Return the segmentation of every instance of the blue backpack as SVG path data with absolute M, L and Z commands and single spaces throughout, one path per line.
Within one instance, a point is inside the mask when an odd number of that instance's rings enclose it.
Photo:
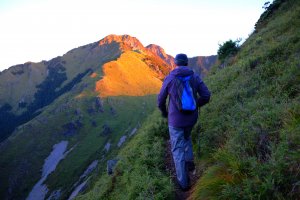
M 191 76 L 183 76 L 185 77 L 180 76 L 176 76 L 174 80 L 175 80 L 176 94 L 176 98 L 175 96 L 177 109 L 181 112 L 186 113 L 193 113 L 197 108 L 197 106 L 195 98 L 195 94 L 191 83 L 193 80 L 193 75 L 189 75 Z

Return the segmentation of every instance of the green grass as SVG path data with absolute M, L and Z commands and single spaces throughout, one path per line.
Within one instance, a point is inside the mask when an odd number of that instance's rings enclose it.
M 41 171 L 44 161 L 52 150 L 52 146 L 62 140 L 69 140 L 68 149 L 74 147 L 67 157 L 60 162 L 55 171 L 45 180 L 50 191 L 61 189 L 63 199 L 69 196 L 73 189 L 73 185 L 92 161 L 98 159 L 102 159 L 98 166 L 105 166 L 106 160 L 115 157 L 118 153 L 120 149 L 117 144 L 121 136 L 129 134 L 133 129 L 138 127 L 155 108 L 155 103 L 156 95 L 152 95 L 140 97 L 133 96 L 131 97 L 125 96 L 109 97 L 103 99 L 104 113 L 99 112 L 91 114 L 87 111 L 94 106 L 97 95 L 95 91 L 95 83 L 103 75 L 102 68 L 103 64 L 119 57 L 121 52 L 119 44 L 113 42 L 104 46 L 97 46 L 97 43 L 74 49 L 63 56 L 61 61 L 66 69 L 66 76 L 71 80 L 86 69 L 90 69 L 98 74 L 98 78 L 92 78 L 88 74 L 83 77 L 81 81 L 70 90 L 58 97 L 50 104 L 40 109 L 41 114 L 36 117 L 25 124 L 18 127 L 5 144 L 0 146 L 0 180 L 2 180 L 0 190 L 0 199 L 5 197 L 5 193 L 9 190 L 14 192 L 8 195 L 15 199 L 25 198 L 31 190 L 33 186 L 41 177 Z M 83 125 L 74 136 L 65 136 L 63 126 L 68 123 L 76 121 L 80 120 Z M 45 78 L 46 73 L 46 69 L 43 63 L 32 64 L 37 67 L 41 65 L 44 68 L 36 71 L 44 75 L 35 77 L 32 87 L 34 87 Z M 13 99 L 13 112 L 18 106 L 19 96 L 13 94 L 9 97 Z M 112 144 L 110 152 L 103 157 L 103 150 L 104 146 L 108 141 Z M 104 124 L 109 126 L 112 131 L 109 135 L 102 134 Z M 13 91 L 21 95 L 20 89 L 24 86 L 17 84 Z M 20 79 L 22 82 L 27 81 L 25 72 Z M 8 72 L 8 77 L 1 82 L 0 86 L 5 85 L 5 80 L 11 78 Z M 0 94 L 9 93 L 1 86 Z M 57 90 L 62 88 L 67 85 L 67 81 L 60 86 Z M 37 119 L 46 119 L 46 124 L 42 123 Z M 74 111 L 80 109 L 80 114 L 76 115 Z M 92 125 L 92 121 L 96 123 L 96 127 Z M 100 167 L 97 171 L 105 169 Z M 115 114 L 112 114 L 112 110 L 115 110 Z M 29 94 L 32 98 L 34 93 Z M 90 49 L 93 45 L 94 49 Z
M 148 96 L 146 97 L 110 97 L 109 103 L 104 100 L 104 113 L 102 114 L 90 117 L 88 116 L 83 117 L 85 120 L 84 124 L 88 125 L 92 119 L 97 122 L 97 127 L 88 126 L 83 128 L 78 139 L 77 140 L 76 147 L 61 163 L 53 174 L 49 177 L 48 186 L 52 189 L 64 189 L 65 195 L 69 194 L 73 188 L 71 183 L 73 183 L 77 181 L 82 173 L 89 164 L 94 160 L 102 158 L 104 145 L 108 141 L 112 144 L 111 149 L 112 149 L 109 155 L 105 155 L 105 159 L 101 161 L 99 165 L 105 166 L 107 159 L 114 156 L 119 150 L 117 144 L 121 136 L 129 134 L 125 131 L 129 130 L 129 132 L 145 119 L 148 114 L 153 111 L 154 105 L 154 96 Z M 112 133 L 106 136 L 102 134 L 103 127 L 104 123 L 112 129 Z M 113 106 L 116 111 L 117 115 L 110 115 L 109 106 Z M 145 102 L 145 110 L 141 109 L 144 102 Z M 89 104 L 84 103 L 84 106 Z
M 221 70 L 215 68 L 205 81 L 212 92 L 212 102 L 202 109 L 201 118 L 194 129 L 202 132 L 193 131 L 195 148 L 200 150 L 200 155 L 211 161 L 198 182 L 192 195 L 192 199 L 294 199 L 300 196 L 298 182 L 300 178 L 298 164 L 300 160 L 299 151 L 300 139 L 299 107 L 300 75 L 299 67 L 300 43 L 300 2 L 292 0 L 283 4 L 264 27 L 260 27 L 257 33 L 253 33 L 243 45 L 233 64 Z
M 240 51 L 225 68 L 220 69 L 216 66 L 205 81 L 212 92 L 212 101 L 201 110 L 201 116 L 192 133 L 197 166 L 203 173 L 193 190 L 190 199 L 296 199 L 300 196 L 299 187 L 300 174 L 299 170 L 300 156 L 300 108 L 299 104 L 300 78 L 300 1 L 289 0 L 284 3 L 268 18 L 266 23 L 261 23 L 257 32 L 253 33 L 242 46 Z M 101 159 L 97 170 L 90 179 L 87 193 L 77 197 L 80 199 L 174 199 L 174 187 L 169 176 L 164 169 L 165 139 L 167 135 L 166 122 L 156 112 L 144 121 L 155 106 L 155 96 L 137 97 L 114 97 L 104 100 L 105 113 L 88 114 L 87 109 L 93 104 L 95 95 L 91 92 L 81 99 L 74 99 L 77 90 L 61 96 L 50 105 L 44 108 L 44 112 L 39 117 L 47 117 L 47 124 L 41 124 L 36 118 L 19 128 L 4 146 L 0 147 L 0 180 L 11 180 L 1 183 L 0 192 L 2 198 L 9 185 L 15 186 L 13 198 L 21 198 L 27 195 L 40 177 L 40 170 L 44 160 L 50 153 L 53 145 L 62 140 L 70 141 L 68 148 L 77 145 L 71 153 L 60 163 L 55 171 L 46 182 L 51 191 L 61 189 L 64 199 L 72 192 L 72 187 L 89 164 L 96 159 Z M 73 113 L 78 107 L 82 112 L 83 126 L 77 135 L 67 138 L 61 134 L 63 124 L 80 118 Z M 121 150 L 115 146 L 121 136 L 139 124 L 143 124 L 134 137 L 129 139 Z M 106 161 L 116 157 L 120 159 L 113 175 L 109 177 L 105 172 Z M 112 150 L 103 157 L 103 146 L 109 140 L 112 144 Z M 107 136 L 101 134 L 104 123 L 111 127 L 112 133 Z M 94 80 L 86 76 L 83 81 L 90 84 L 86 88 L 93 91 Z M 75 68 L 69 68 L 68 77 L 75 75 Z M 54 111 L 62 105 L 66 105 L 62 113 Z M 72 61 L 74 55 L 68 54 L 67 63 Z M 110 106 L 117 111 L 116 115 L 110 114 Z M 92 120 L 96 121 L 97 127 L 91 125 Z M 75 66 L 85 67 L 78 62 Z M 101 71 L 95 71 L 101 76 Z
M 107 159 L 117 154 L 119 150 L 117 144 L 121 136 L 127 134 L 126 130 L 130 131 L 145 119 L 149 113 L 153 113 L 156 95 L 141 97 L 111 97 L 103 102 L 104 109 L 103 113 L 88 114 L 87 109 L 91 107 L 95 102 L 95 98 L 94 94 L 81 99 L 76 99 L 72 96 L 77 94 L 68 93 L 60 97 L 52 104 L 46 107 L 43 113 L 26 124 L 21 126 L 9 139 L 6 146 L 3 146 L 0 156 L 1 166 L 1 180 L 11 180 L 16 182 L 13 198 L 20 198 L 26 196 L 30 191 L 35 183 L 40 179 L 41 173 L 41 167 L 45 159 L 52 150 L 52 146 L 62 140 L 69 140 L 68 149 L 76 145 L 74 149 L 57 167 L 56 171 L 49 176 L 46 182 L 50 190 L 62 189 L 62 195 L 69 195 L 72 190 L 73 185 L 92 161 L 101 158 L 105 144 L 108 140 L 112 145 L 110 154 L 107 155 Z M 64 136 L 62 126 L 67 123 L 80 118 L 83 125 L 75 136 Z M 104 124 L 107 124 L 112 129 L 112 133 L 106 136 L 101 134 Z M 5 181 L 1 184 L 0 193 L 2 196 L 12 182 Z M 37 118 L 47 118 L 47 123 L 45 124 L 38 122 Z M 81 110 L 81 117 L 75 115 L 76 108 Z M 110 111 L 111 106 L 116 110 L 116 114 L 112 115 Z M 91 124 L 92 120 L 98 124 L 95 128 Z M 105 159 L 100 165 L 105 165 Z M 61 111 L 58 110 L 61 106 Z
M 158 112 L 156 112 L 148 118 L 142 125 L 136 136 L 128 143 L 124 149 L 122 149 L 118 155 L 119 161 L 113 175 L 110 176 L 105 173 L 101 174 L 98 180 L 89 192 L 76 198 L 79 199 L 174 199 L 173 186 L 170 177 L 166 174 L 165 169 L 164 157 L 165 151 L 165 140 L 164 138 L 168 136 L 167 122 L 160 117 Z

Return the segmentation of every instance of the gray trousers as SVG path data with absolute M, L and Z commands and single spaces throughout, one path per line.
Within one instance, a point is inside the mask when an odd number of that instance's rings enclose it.
M 184 189 L 189 187 L 189 183 L 188 170 L 186 164 L 188 162 L 193 162 L 193 153 L 192 146 L 191 137 L 190 137 L 193 126 L 192 126 L 181 128 L 169 126 L 169 131 L 171 142 L 171 147 L 173 158 L 175 164 L 177 179 L 180 186 Z

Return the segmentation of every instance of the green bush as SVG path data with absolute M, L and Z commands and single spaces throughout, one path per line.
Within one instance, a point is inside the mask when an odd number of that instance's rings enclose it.
M 236 55 L 239 50 L 239 40 L 234 41 L 230 40 L 227 41 L 223 43 L 224 44 L 219 45 L 219 48 L 217 52 L 218 57 L 221 62 L 224 62 L 225 60 L 226 59 L 235 55 Z

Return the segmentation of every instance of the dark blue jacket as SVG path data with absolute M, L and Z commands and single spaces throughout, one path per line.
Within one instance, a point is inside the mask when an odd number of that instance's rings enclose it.
M 174 69 L 165 79 L 163 83 L 162 87 L 158 96 L 158 106 L 164 116 L 168 115 L 168 122 L 169 126 L 178 127 L 185 127 L 194 125 L 197 121 L 198 115 L 197 109 L 192 113 L 188 114 L 180 112 L 177 108 L 175 102 L 176 90 L 173 79 L 177 76 L 187 76 L 194 75 L 193 81 L 194 80 L 192 85 L 193 89 L 197 94 L 197 104 L 199 108 L 209 102 L 210 98 L 210 92 L 207 87 L 198 75 L 194 74 L 194 72 L 189 68 L 185 66 L 179 66 Z M 168 95 L 169 98 L 168 111 L 166 107 L 166 102 Z

